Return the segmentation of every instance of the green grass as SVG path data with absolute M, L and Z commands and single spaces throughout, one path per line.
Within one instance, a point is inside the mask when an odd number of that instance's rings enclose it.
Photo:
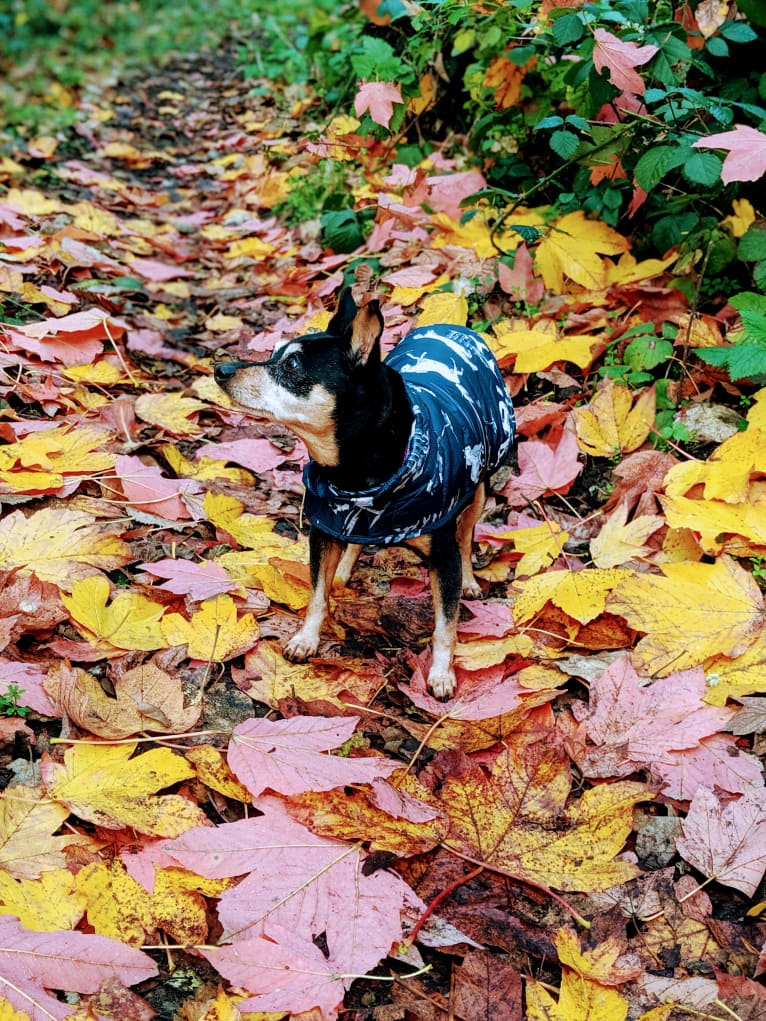
M 72 104 L 76 89 L 87 81 L 133 68 L 152 67 L 170 53 L 188 53 L 219 44 L 226 37 L 236 40 L 244 52 L 258 48 L 259 36 L 270 44 L 264 48 L 270 57 L 264 70 L 272 75 L 281 61 L 297 60 L 308 25 L 320 12 L 330 13 L 334 5 L 328 0 L 281 0 L 277 5 L 268 0 L 50 0 L 8 0 L 0 6 L 0 125 L 28 136 L 65 127 L 77 117 Z

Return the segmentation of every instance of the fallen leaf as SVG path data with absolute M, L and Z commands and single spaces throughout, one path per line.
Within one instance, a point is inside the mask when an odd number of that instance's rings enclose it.
M 637 668 L 653 675 L 666 675 L 673 669 L 684 669 L 701 663 L 712 656 L 722 654 L 732 657 L 743 654 L 759 635 L 764 623 L 763 596 L 755 580 L 734 561 L 724 556 L 713 564 L 689 563 L 666 564 L 661 567 L 665 577 L 647 574 L 628 577 L 610 594 L 607 604 L 608 611 L 623 616 L 631 627 L 646 634 L 634 651 L 633 660 Z
M 638 398 L 632 407 L 632 393 L 627 387 L 616 384 L 608 377 L 588 405 L 573 409 L 573 413 L 579 448 L 591 456 L 608 457 L 636 450 L 647 438 L 655 420 L 655 392 L 653 387 L 648 388 Z
M 169 645 L 188 645 L 188 653 L 191 658 L 206 661 L 222 662 L 243 654 L 255 644 L 258 638 L 258 627 L 253 614 L 248 613 L 239 618 L 234 600 L 229 595 L 218 595 L 202 603 L 199 610 L 188 621 L 179 614 L 169 614 L 161 621 L 160 625 L 165 642 Z
M 645 558 L 651 549 L 646 543 L 646 539 L 665 524 L 659 515 L 638 515 L 628 525 L 627 520 L 628 509 L 626 503 L 621 503 L 609 517 L 596 538 L 591 541 L 590 546 L 593 562 L 600 568 L 609 568 L 618 566 L 630 560 Z
M 616 587 L 630 579 L 630 571 L 618 568 L 575 571 L 552 571 L 521 582 L 515 586 L 520 593 L 513 606 L 514 621 L 518 625 L 527 621 L 540 611 L 548 600 L 581 623 L 586 624 L 604 612 L 608 596 Z
M 190 416 L 209 407 L 208 403 L 192 398 L 185 397 L 175 391 L 171 393 L 145 394 L 138 397 L 135 403 L 136 415 L 143 421 L 156 426 L 174 435 L 189 437 L 201 435 L 204 431 L 198 423 L 191 420 Z
M 22 574 L 34 574 L 42 581 L 48 581 L 69 592 L 77 581 L 96 574 L 98 569 L 111 570 L 120 567 L 134 559 L 128 547 L 115 533 L 115 527 L 98 524 L 91 515 L 78 511 L 44 508 L 27 517 L 20 511 L 11 512 L 0 524 L 0 570 L 16 570 Z
M 307 790 L 322 791 L 358 783 L 367 783 L 376 778 L 390 775 L 400 764 L 395 761 L 380 757 L 354 758 L 323 754 L 350 739 L 359 721 L 356 716 L 343 719 L 301 716 L 283 720 L 252 719 L 237 726 L 233 733 L 228 753 L 229 766 L 255 797 L 267 788 L 285 795 L 297 794 Z
M 198 562 L 181 559 L 166 559 L 138 565 L 154 577 L 167 579 L 164 583 L 156 586 L 159 590 L 167 591 L 181 595 L 189 595 L 194 601 L 203 601 L 218 595 L 237 590 L 239 587 L 219 564 L 209 560 Z
M 57 869 L 45 872 L 37 879 L 15 880 L 5 873 L 0 871 L 0 914 L 15 915 L 26 929 L 37 931 L 54 931 L 62 929 L 74 929 L 84 914 L 85 908 L 85 899 L 75 891 L 75 876 L 67 869 Z
M 183 759 L 168 749 L 155 749 L 131 758 L 136 748 L 136 743 L 116 745 L 75 745 L 66 751 L 63 764 L 54 763 L 50 758 L 43 757 L 42 769 L 48 788 L 48 797 L 60 802 L 76 815 L 106 829 L 120 829 L 124 826 L 134 826 L 139 832 L 168 837 L 176 836 L 195 826 L 205 825 L 207 821 L 201 809 L 180 795 L 155 795 L 155 791 L 193 776 L 194 772 Z
M 45 872 L 64 868 L 67 863 L 63 850 L 70 844 L 80 842 L 73 835 L 53 836 L 70 813 L 67 807 L 47 799 L 43 787 L 19 786 L 7 787 L 0 802 L 0 866 L 5 873 L 18 880 L 36 879 Z
M 73 583 L 71 595 L 62 595 L 62 600 L 79 631 L 95 646 L 103 648 L 106 653 L 117 649 L 128 650 L 134 649 L 150 651 L 166 647 L 167 643 L 160 629 L 160 620 L 166 608 L 134 591 L 119 592 L 109 604 L 110 584 L 103 575 L 94 575 Z
M 753 896 L 766 870 L 766 789 L 751 789 L 738 799 L 724 803 L 709 789 L 700 786 L 693 798 L 686 819 L 682 822 L 683 835 L 676 840 L 676 845 L 682 857 L 709 878 Z
M 82 993 L 95 993 L 104 981 L 114 976 L 128 986 L 156 976 L 157 969 L 153 961 L 140 950 L 98 935 L 64 931 L 46 932 L 30 932 L 24 929 L 16 918 L 8 916 L 0 918 L 0 966 L 4 979 L 3 996 L 33 1021 L 50 1021 L 51 1017 L 62 1019 L 71 1014 L 71 1008 L 44 990 L 60 989 L 63 973 L 70 990 Z
M 512 746 L 500 753 L 489 776 L 467 758 L 453 760 L 441 786 L 439 802 L 450 818 L 450 833 L 445 843 L 461 853 L 520 878 L 566 891 L 590 891 L 606 889 L 637 875 L 637 868 L 626 861 L 614 861 L 632 829 L 632 810 L 638 801 L 652 797 L 645 785 L 621 781 L 588 790 L 566 808 L 571 779 L 567 759 L 543 740 L 530 747 L 511 739 Z

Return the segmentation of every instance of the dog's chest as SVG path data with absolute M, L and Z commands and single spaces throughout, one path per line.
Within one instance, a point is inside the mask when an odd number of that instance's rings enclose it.
M 320 467 L 311 461 L 304 474 L 306 489 L 305 513 L 310 522 L 329 534 L 349 542 L 387 545 L 435 530 L 470 502 L 478 483 L 503 463 L 514 439 L 513 408 L 494 357 L 482 338 L 466 328 L 441 325 L 420 328 L 405 337 L 390 354 L 386 363 L 401 374 L 413 412 L 413 425 L 404 464 L 388 481 L 373 489 L 352 493 L 336 489 L 323 477 Z

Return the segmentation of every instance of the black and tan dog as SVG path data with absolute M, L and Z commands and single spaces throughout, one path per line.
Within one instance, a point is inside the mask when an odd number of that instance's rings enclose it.
M 435 613 L 432 663 L 427 682 L 435 697 L 446 698 L 455 693 L 455 677 L 452 665 L 460 595 L 481 595 L 470 561 L 473 530 L 483 510 L 489 476 L 509 459 L 514 437 L 513 409 L 495 359 L 480 335 L 462 326 L 440 325 L 418 327 L 402 339 L 385 361 L 380 360 L 381 313 L 375 300 L 358 309 L 348 289 L 326 330 L 282 343 L 267 361 L 218 364 L 214 379 L 236 402 L 256 415 L 284 424 L 306 443 L 311 459 L 303 474 L 306 487 L 305 513 L 310 523 L 310 563 L 312 592 L 304 624 L 283 648 L 288 659 L 304 660 L 317 652 L 334 576 L 345 584 L 364 545 L 406 544 L 416 550 L 428 561 Z

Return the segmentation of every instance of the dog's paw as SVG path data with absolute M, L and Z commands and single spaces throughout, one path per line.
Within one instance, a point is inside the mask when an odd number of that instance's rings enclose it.
M 447 670 L 441 669 L 437 670 L 432 668 L 428 675 L 427 682 L 428 688 L 435 698 L 442 700 L 446 700 L 454 696 L 456 688 L 456 679 L 452 667 Z
M 304 633 L 306 629 L 302 628 L 289 639 L 284 642 L 282 650 L 285 657 L 289 660 L 295 662 L 300 662 L 304 661 L 316 653 L 319 645 L 319 637 L 311 633 Z
M 482 598 L 483 593 L 479 583 L 474 577 L 465 580 L 462 586 L 462 596 L 466 598 Z

